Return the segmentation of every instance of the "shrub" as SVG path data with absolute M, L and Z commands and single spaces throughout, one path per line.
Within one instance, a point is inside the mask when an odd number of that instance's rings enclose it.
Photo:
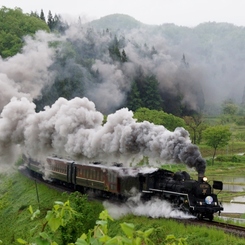
M 216 161 L 223 162 L 241 162 L 242 160 L 243 158 L 244 160 L 244 156 L 232 155 L 220 155 L 222 156 L 217 156 L 216 159 Z

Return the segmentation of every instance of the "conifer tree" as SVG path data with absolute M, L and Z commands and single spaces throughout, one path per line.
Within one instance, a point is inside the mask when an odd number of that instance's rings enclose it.
M 54 29 L 54 19 L 50 10 L 49 9 L 48 15 L 48 19 L 47 23 L 51 31 Z
M 141 99 L 139 90 L 137 86 L 137 83 L 134 81 L 131 87 L 131 91 L 128 93 L 127 100 L 127 106 L 130 110 L 135 111 L 141 107 L 142 107 L 142 101 Z
M 43 10 L 44 9 L 41 9 L 40 18 L 42 20 L 45 22 L 46 22 L 45 16 Z
M 128 60 L 128 58 L 127 58 L 125 50 L 123 49 L 121 57 L 122 62 L 127 62 Z

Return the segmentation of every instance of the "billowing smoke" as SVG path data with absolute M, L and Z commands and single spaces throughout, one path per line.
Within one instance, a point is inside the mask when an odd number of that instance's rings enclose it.
M 10 101 L 12 97 L 20 98 L 24 96 L 31 100 L 41 95 L 41 91 L 44 86 L 52 83 L 53 79 L 53 72 L 48 71 L 49 66 L 52 64 L 54 56 L 54 50 L 50 49 L 49 44 L 50 41 L 54 40 L 54 36 L 52 34 L 48 34 L 42 31 L 37 32 L 34 38 L 28 37 L 25 38 L 25 44 L 26 44 L 23 48 L 22 53 L 18 53 L 18 54 L 5 60 L 0 58 L 0 83 L 1 87 L 0 96 L 0 110 Z
M 129 199 L 126 203 L 120 204 L 115 204 L 108 201 L 103 202 L 104 207 L 108 210 L 109 213 L 112 218 L 117 219 L 128 214 L 132 214 L 138 216 L 144 216 L 154 218 L 162 218 L 160 217 L 169 218 L 177 218 L 188 219 L 193 218 L 195 217 L 191 215 L 179 210 L 174 209 L 170 203 L 164 200 L 161 200 L 157 198 L 148 201 L 143 203 L 140 199 L 140 198 L 137 194 L 137 196 L 129 198 Z
M 1 111 L 0 124 L 0 155 L 2 162 L 13 162 L 22 151 L 37 159 L 50 154 L 56 154 L 64 157 L 69 156 L 77 160 L 95 161 L 121 162 L 126 166 L 133 166 L 147 156 L 151 165 L 159 166 L 166 162 L 183 162 L 189 167 L 193 167 L 200 173 L 205 172 L 205 162 L 202 158 L 198 148 L 191 143 L 188 132 L 182 128 L 178 128 L 173 132 L 168 131 L 164 126 L 157 126 L 148 122 L 138 123 L 133 117 L 133 113 L 126 108 L 120 109 L 115 112 L 115 108 L 121 108 L 125 100 L 125 96 L 131 87 L 133 78 L 137 77 L 140 68 L 144 75 L 156 74 L 161 91 L 168 90 L 174 93 L 176 83 L 183 84 L 183 101 L 195 109 L 197 99 L 191 97 L 188 89 L 196 79 L 201 79 L 200 71 L 196 66 L 187 71 L 180 66 L 180 57 L 173 52 L 164 39 L 158 35 L 153 35 L 141 30 L 128 34 L 123 45 L 129 58 L 128 62 L 122 63 L 113 61 L 108 52 L 108 44 L 112 39 L 109 32 L 104 34 L 78 26 L 71 26 L 64 35 L 58 36 L 40 31 L 34 37 L 25 37 L 25 44 L 21 53 L 7 59 L 0 59 L 0 82 L 1 86 L 0 107 Z M 44 96 L 43 90 L 49 88 L 57 81 L 62 83 L 60 87 L 69 85 L 69 81 L 73 81 L 77 89 L 70 87 L 72 100 L 57 98 L 55 93 L 49 96 L 55 99 L 38 113 L 33 100 Z M 153 52 L 143 44 L 149 40 L 149 47 L 154 46 L 158 52 Z M 101 125 L 104 117 L 102 113 L 110 113 L 105 124 Z M 186 88 L 181 80 L 184 76 L 190 85 Z M 73 97 L 77 93 L 77 97 Z
M 5 106 L 1 114 L 0 123 L 0 154 L 13 156 L 13 148 L 19 145 L 25 153 L 35 158 L 39 155 L 45 155 L 55 153 L 64 157 L 69 156 L 74 159 L 89 161 L 120 162 L 125 166 L 135 166 L 144 156 L 149 158 L 150 165 L 159 166 L 167 162 L 183 162 L 189 167 L 193 167 L 200 173 L 204 173 L 205 169 L 205 162 L 202 158 L 198 148 L 191 143 L 188 132 L 183 128 L 178 128 L 173 132 L 169 131 L 163 126 L 158 126 L 146 121 L 142 122 L 137 122 L 133 117 L 133 113 L 125 108 L 119 110 L 114 113 L 109 115 L 106 123 L 102 125 L 103 119 L 103 115 L 95 109 L 94 103 L 86 98 L 79 98 L 78 97 L 69 101 L 63 98 L 59 98 L 51 107 L 46 107 L 43 111 L 36 113 L 34 104 L 25 98 L 18 99 L 13 98 L 10 103 Z

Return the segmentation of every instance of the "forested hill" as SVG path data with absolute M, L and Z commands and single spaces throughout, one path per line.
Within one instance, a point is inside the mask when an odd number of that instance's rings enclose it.
M 38 110 L 42 110 L 46 105 L 51 106 L 60 96 L 70 99 L 76 96 L 88 98 L 94 102 L 98 110 L 106 114 L 123 107 L 127 107 L 134 111 L 142 107 L 164 111 L 179 116 L 189 115 L 195 112 L 214 112 L 224 101 L 229 99 L 240 105 L 243 101 L 244 80 L 245 34 L 244 27 L 240 27 L 227 23 L 204 23 L 192 28 L 185 27 L 167 23 L 157 26 L 144 24 L 127 15 L 115 14 L 84 24 L 79 19 L 76 23 L 68 24 L 58 15 L 53 16 L 51 12 L 45 17 L 36 13 L 26 14 L 22 13 L 20 9 L 10 10 L 2 7 L 1 11 L 0 26 L 5 28 L 0 37 L 0 51 L 2 57 L 0 67 L 1 81 L 5 87 L 5 93 L 1 98 L 1 108 L 14 96 L 19 97 L 27 95 L 34 99 Z M 47 31 L 34 33 L 30 31 L 31 19 L 36 18 L 37 23 L 35 31 L 42 29 Z M 4 15 L 15 20 L 20 19 L 14 27 L 11 21 L 5 22 Z M 18 31 L 21 35 L 9 42 L 10 35 L 15 35 Z M 22 48 L 13 49 L 17 43 L 22 45 Z M 32 38 L 23 37 L 31 34 Z
M 128 15 L 120 14 L 113 14 L 101 18 L 98 20 L 96 20 L 89 22 L 89 26 L 91 26 L 98 29 L 105 29 L 103 30 L 109 29 L 115 31 L 120 31 L 118 30 L 127 31 L 137 28 L 145 28 L 148 26 L 147 25 L 142 23 L 139 21 Z

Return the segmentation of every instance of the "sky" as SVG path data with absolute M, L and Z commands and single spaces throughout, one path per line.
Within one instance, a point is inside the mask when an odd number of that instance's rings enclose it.
M 98 19 L 107 15 L 118 13 L 130 15 L 143 23 L 148 24 L 160 25 L 166 23 L 173 23 L 177 25 L 192 27 L 204 22 L 226 22 L 234 24 L 238 26 L 245 26 L 244 10 L 245 4 L 245 0 L 119 0 L 72 0 L 68 1 L 52 0 L 1 0 L 1 5 L 10 8 L 20 7 L 24 13 L 29 13 L 32 11 L 40 13 L 42 8 L 46 16 L 47 16 L 49 9 L 52 14 L 60 14 L 68 20 L 76 19 L 79 15 L 83 21 L 89 21 L 94 19 Z

